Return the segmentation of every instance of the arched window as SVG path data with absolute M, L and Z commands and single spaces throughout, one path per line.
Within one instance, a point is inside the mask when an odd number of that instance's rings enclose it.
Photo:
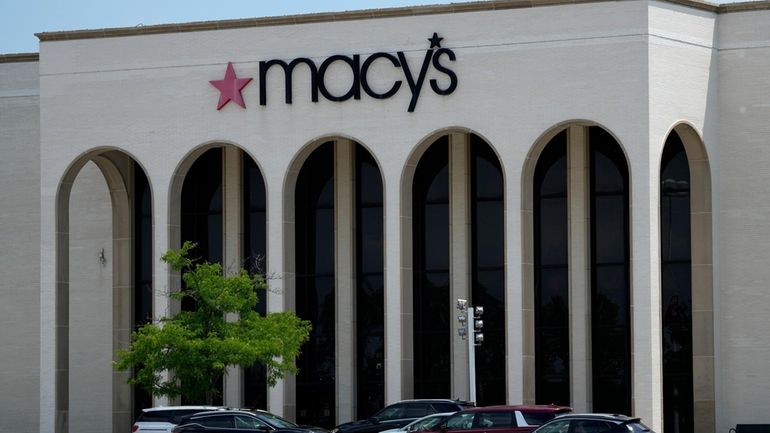
M 664 426 L 665 431 L 689 433 L 694 432 L 693 415 L 693 365 L 692 290 L 691 227 L 690 196 L 690 174 L 688 158 L 681 139 L 676 132 L 672 132 L 667 139 L 662 156 L 660 175 L 661 284 L 662 320 L 662 359 Z
M 296 378 L 297 421 L 301 424 L 311 423 L 317 425 L 330 426 L 335 425 L 335 359 L 335 288 L 334 143 L 330 141 L 319 146 L 306 160 L 298 175 L 295 196 L 295 215 L 296 225 L 295 244 L 296 282 L 295 291 L 296 315 L 311 322 L 312 329 L 309 341 L 304 345 L 297 361 L 299 372 Z
M 588 137 L 589 146 L 590 208 L 591 328 L 592 354 L 592 379 L 593 411 L 611 413 L 631 414 L 631 359 L 629 209 L 628 172 L 625 156 L 618 144 L 608 132 L 598 127 L 590 127 Z
M 477 134 L 454 132 L 436 139 L 424 153 L 417 164 L 412 184 L 413 216 L 413 297 L 414 397 L 447 397 L 464 393 L 468 374 L 463 366 L 467 344 L 452 332 L 456 314 L 454 297 L 468 299 L 473 307 L 484 307 L 483 326 L 484 341 L 475 348 L 476 377 L 476 403 L 480 405 L 504 404 L 506 400 L 505 349 L 505 270 L 504 185 L 502 167 L 493 149 Z
M 572 125 L 555 135 L 543 149 L 534 170 L 532 198 L 533 209 L 534 319 L 535 372 L 534 385 L 536 402 L 581 405 L 594 412 L 631 413 L 631 365 L 629 193 L 628 170 L 625 156 L 620 146 L 606 130 L 596 126 Z
M 448 137 L 443 136 L 430 146 L 418 163 L 414 177 L 413 190 L 413 264 L 414 362 L 414 398 L 434 398 L 438 396 L 450 396 L 451 386 L 450 320 L 455 318 L 450 316 L 449 223 L 449 208 Z
M 197 257 L 212 263 L 222 262 L 223 251 L 222 192 L 222 148 L 213 148 L 202 154 L 193 164 L 185 177 L 182 193 L 181 236 L 182 241 L 194 241 L 197 245 L 193 253 Z
M 312 323 L 311 339 L 305 344 L 297 362 L 299 370 L 296 380 L 296 418 L 303 424 L 334 426 L 337 419 L 366 418 L 384 405 L 384 279 L 383 180 L 375 159 L 363 146 L 347 138 L 336 138 L 325 142 L 312 151 L 302 164 L 298 172 L 294 197 L 295 241 L 295 310 L 298 315 Z
M 372 155 L 361 146 L 356 144 L 355 155 L 355 165 L 356 259 L 356 342 L 357 360 L 356 365 L 357 381 L 357 418 L 362 419 L 367 418 L 384 406 L 384 242 L 383 217 L 383 185 L 380 171 Z
M 470 134 L 471 242 L 471 278 L 472 306 L 484 306 L 483 323 L 484 342 L 476 348 L 477 405 L 502 404 L 506 402 L 505 347 L 505 269 L 504 188 L 502 169 L 498 158 L 490 146 L 475 134 Z
M 191 241 L 197 244 L 192 253 L 194 257 L 198 258 L 202 261 L 222 263 L 223 253 L 223 227 L 222 164 L 223 152 L 222 148 L 213 148 L 205 152 L 193 163 L 185 177 L 181 197 L 181 241 Z M 189 297 L 184 297 L 181 306 L 183 310 L 191 311 L 197 308 L 195 302 Z M 222 385 L 220 380 L 219 394 L 215 395 L 213 403 L 219 405 L 223 404 Z M 191 401 L 182 396 L 182 404 L 204 403 Z
M 566 129 L 552 139 L 542 152 L 535 171 L 534 190 L 534 208 L 535 332 L 535 368 L 536 402 L 540 404 L 570 404 L 570 392 L 569 277 L 569 253 L 567 175 L 567 134 Z

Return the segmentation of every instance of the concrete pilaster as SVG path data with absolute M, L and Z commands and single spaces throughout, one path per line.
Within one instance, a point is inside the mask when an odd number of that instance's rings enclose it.
M 151 184 L 152 191 L 153 227 L 152 259 L 153 267 L 153 294 L 152 309 L 153 321 L 157 321 L 163 317 L 169 316 L 172 312 L 172 301 L 168 295 L 170 291 L 179 290 L 181 286 L 181 279 L 178 272 L 172 272 L 170 267 L 166 263 L 162 262 L 161 257 L 169 248 L 181 248 L 181 233 L 180 229 L 181 211 L 181 193 L 185 175 L 175 172 L 171 180 L 167 178 L 155 179 L 148 172 L 148 180 Z M 153 406 L 170 405 L 171 401 L 166 396 L 158 397 L 152 396 Z M 172 183 L 171 192 L 166 186 L 168 182 Z M 163 377 L 163 381 L 169 376 L 167 371 Z
M 590 315 L 590 271 L 588 262 L 589 248 L 588 229 L 589 225 L 588 186 L 587 130 L 584 126 L 574 125 L 568 129 L 568 165 L 569 253 L 569 277 L 570 353 L 571 405 L 576 412 L 588 412 L 592 406 L 590 399 L 591 368 Z
M 450 272 L 451 278 L 450 318 L 456 318 L 458 312 L 455 307 L 456 299 L 466 299 L 471 305 L 470 270 L 470 208 L 469 204 L 470 192 L 470 172 L 469 161 L 470 157 L 469 136 L 465 133 L 452 133 L 449 138 L 450 226 Z M 458 335 L 459 321 L 455 319 L 451 321 L 452 396 L 458 396 L 465 399 L 469 399 L 468 352 L 467 343 Z M 472 339 L 472 334 L 467 337 Z
M 266 179 L 265 183 L 267 203 L 267 261 L 267 272 L 269 289 L 266 293 L 267 313 L 283 311 L 295 311 L 294 293 L 295 289 L 294 259 L 295 243 L 294 199 L 297 176 L 301 163 L 289 167 L 284 181 L 283 173 Z M 268 388 L 267 403 L 267 410 L 292 420 L 296 419 L 295 376 L 289 375 L 278 381 L 275 386 Z
M 228 145 L 223 150 L 223 228 L 223 269 L 224 275 L 234 275 L 238 273 L 242 266 L 242 153 L 240 149 Z M 234 366 L 227 368 L 227 373 L 224 379 L 224 390 L 223 401 L 226 406 L 237 407 L 243 407 L 243 367 Z M 237 320 L 237 315 L 228 315 L 227 320 Z
M 355 336 L 356 331 L 355 314 L 355 257 L 356 253 L 355 240 L 355 206 L 354 202 L 355 188 L 355 169 L 354 165 L 355 143 L 347 139 L 338 139 L 335 144 L 335 163 L 334 182 L 335 200 L 334 204 L 335 224 L 335 275 L 336 285 L 335 289 L 336 315 L 336 366 L 337 410 L 336 419 L 340 422 L 355 420 L 356 408 L 356 359 Z
M 113 344 L 112 351 L 113 357 L 117 350 L 129 348 L 131 342 L 134 284 L 132 244 L 133 232 L 133 210 L 129 196 L 133 196 L 133 162 L 128 158 L 123 157 L 117 160 L 122 167 L 123 177 L 119 178 L 117 172 L 108 177 L 112 208 L 112 263 L 106 262 L 112 271 L 112 300 Z M 132 422 L 132 386 L 127 383 L 133 372 L 122 372 L 112 369 L 112 431 L 116 433 Z
M 660 241 L 659 186 L 657 180 L 659 176 L 659 161 L 651 157 L 646 161 L 629 168 L 630 174 L 637 170 L 639 174 L 629 175 L 629 187 L 632 192 L 630 209 L 631 221 L 631 303 L 632 329 L 632 406 L 633 416 L 641 417 L 649 427 L 655 431 L 663 431 L 662 382 L 662 338 L 660 268 Z M 636 143 L 629 140 L 625 145 L 630 148 L 647 144 Z
M 411 304 L 412 288 L 411 217 L 411 181 L 411 176 L 414 172 L 414 164 L 408 163 L 402 175 L 400 170 L 396 172 L 387 172 L 387 167 L 383 166 L 384 221 L 385 254 L 384 273 L 384 304 L 385 346 L 384 350 L 385 372 L 384 376 L 385 402 L 389 403 L 413 396 L 413 368 L 412 309 Z

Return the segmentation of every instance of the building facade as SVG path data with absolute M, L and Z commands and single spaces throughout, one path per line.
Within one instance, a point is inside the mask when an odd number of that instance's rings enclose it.
M 260 368 L 231 369 L 223 384 L 224 405 L 258 406 L 301 422 L 329 426 L 368 416 L 388 402 L 419 397 L 469 398 L 468 357 L 456 320 L 455 299 L 485 307 L 485 341 L 475 352 L 477 404 L 561 403 L 580 411 L 619 412 L 640 417 L 657 432 L 719 432 L 741 423 L 770 423 L 770 337 L 766 331 L 769 220 L 770 66 L 770 6 L 768 2 L 722 5 L 686 0 L 492 2 L 40 34 L 40 54 L 0 56 L 0 162 L 2 298 L 0 305 L 0 384 L 0 432 L 126 431 L 139 408 L 172 402 L 149 398 L 125 383 L 130 374 L 112 371 L 111 359 L 137 326 L 179 310 L 167 294 L 180 288 L 180 278 L 159 260 L 163 251 L 196 240 L 200 258 L 267 274 L 271 288 L 260 295 L 262 312 L 291 310 L 313 323 L 313 332 L 298 361 L 299 373 L 268 389 Z

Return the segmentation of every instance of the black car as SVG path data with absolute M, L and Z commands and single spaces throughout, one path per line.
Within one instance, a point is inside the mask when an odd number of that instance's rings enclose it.
M 655 433 L 643 424 L 639 418 L 634 418 L 623 415 L 597 414 L 569 414 L 559 416 L 539 427 L 532 433 Z
M 434 413 L 455 412 L 474 406 L 472 404 L 463 401 L 444 399 L 417 399 L 398 402 L 385 407 L 368 419 L 341 424 L 332 430 L 332 433 L 377 433 L 384 430 L 398 428 L 406 425 L 415 420 Z
M 184 417 L 172 431 L 174 433 L 253 433 L 257 432 L 266 433 L 328 433 L 328 430 L 318 427 L 300 426 L 271 413 L 258 410 L 253 411 L 247 410 L 221 410 L 200 413 Z

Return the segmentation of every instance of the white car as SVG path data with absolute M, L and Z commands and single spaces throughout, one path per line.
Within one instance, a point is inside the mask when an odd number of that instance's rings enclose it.
M 173 428 L 177 425 L 181 417 L 205 411 L 220 410 L 222 407 L 212 406 L 169 406 L 165 407 L 145 408 L 130 429 L 132 433 L 170 433 Z
M 428 415 L 413 421 L 410 423 L 402 427 L 393 429 L 385 430 L 379 433 L 413 433 L 431 429 L 441 423 L 446 418 L 455 413 L 456 412 L 444 412 L 442 413 L 436 413 Z

